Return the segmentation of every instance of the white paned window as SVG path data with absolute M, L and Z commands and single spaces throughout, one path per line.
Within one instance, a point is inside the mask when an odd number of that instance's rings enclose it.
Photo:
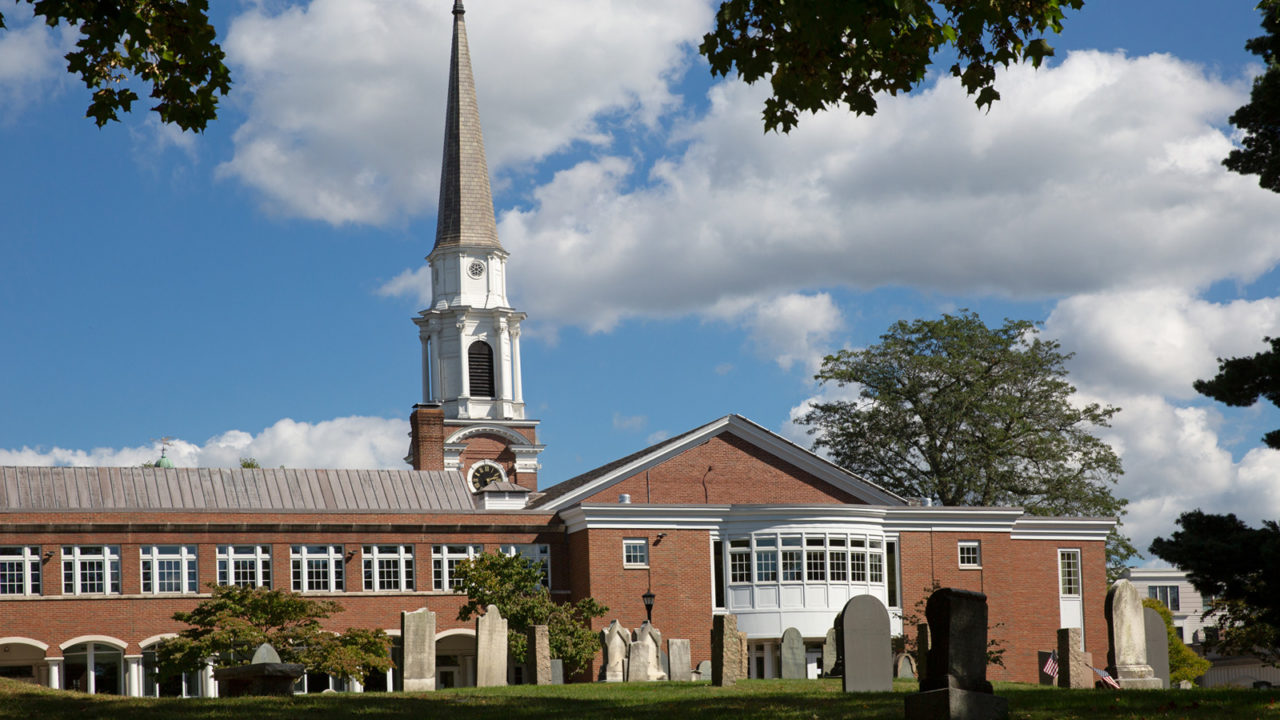
M 751 583 L 751 554 L 749 538 L 736 538 L 729 541 L 730 575 L 730 584 Z
M 869 581 L 874 584 L 879 584 L 884 582 L 884 567 L 883 544 L 881 540 L 869 540 L 870 550 L 868 554 L 869 566 Z
M 292 589 L 296 592 L 337 592 L 344 590 L 344 560 L 343 545 L 293 545 L 291 551 Z
M 14 547 L 0 547 L 0 595 L 41 595 L 41 561 L 40 548 L 36 546 L 18 546 Z
M 197 551 L 195 545 L 141 546 L 141 589 L 144 594 L 173 593 L 196 593 L 198 588 L 197 579 Z
M 550 586 L 550 561 L 549 544 L 509 544 L 500 546 L 500 553 L 509 556 L 521 556 L 539 568 L 542 574 L 542 584 L 545 588 Z
M 1064 596 L 1080 596 L 1081 592 L 1080 559 L 1080 551 L 1075 549 L 1059 549 L 1059 556 L 1060 594 Z
M 62 546 L 63 570 L 63 594 L 68 595 L 120 593 L 120 558 L 118 546 Z
M 804 580 L 803 563 L 802 538 L 797 536 L 783 536 L 781 540 L 781 565 L 783 582 L 800 582 Z
M 853 538 L 851 541 L 850 562 L 851 560 L 851 581 L 858 583 L 865 583 L 867 579 L 867 564 L 866 541 L 860 538 Z
M 826 580 L 826 551 L 825 547 L 826 541 L 824 537 L 806 537 L 805 542 L 805 578 L 807 582 L 822 582 Z
M 1163 604 L 1171 611 L 1180 611 L 1180 604 L 1179 587 L 1176 585 L 1170 585 L 1158 586 L 1154 585 L 1148 587 L 1149 597 L 1159 600 Z
M 644 538 L 627 538 L 623 540 L 623 563 L 624 567 L 648 567 L 649 563 L 648 541 Z
M 362 550 L 363 564 L 364 589 L 372 591 L 412 591 L 414 587 L 414 558 L 412 545 L 364 545 Z
M 972 569 L 981 567 L 980 541 L 960 541 L 958 544 L 958 560 L 960 568 Z
M 777 583 L 778 571 L 777 538 L 772 536 L 760 536 L 755 538 L 756 550 L 755 549 L 756 582 L 765 583 Z
M 483 553 L 483 545 L 450 544 L 433 546 L 432 554 L 433 574 L 433 589 L 438 590 L 455 589 L 461 585 L 454 577 L 454 570 L 459 562 L 472 558 Z
M 222 545 L 217 547 L 217 583 L 222 586 L 231 585 L 246 587 L 271 587 L 271 547 L 267 545 Z
M 843 583 L 848 581 L 848 561 L 847 538 L 834 536 L 828 539 L 829 547 L 830 581 L 837 583 Z

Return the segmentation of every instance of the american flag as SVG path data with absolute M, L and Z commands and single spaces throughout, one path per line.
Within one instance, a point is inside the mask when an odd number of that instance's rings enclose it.
M 1120 689 L 1120 687 L 1114 678 L 1108 674 L 1105 670 L 1098 668 L 1093 668 L 1094 672 L 1099 676 L 1104 684 L 1115 689 Z
M 1055 649 L 1046 662 L 1043 668 L 1044 673 L 1054 678 L 1058 677 L 1059 668 L 1058 661 L 1058 655 Z

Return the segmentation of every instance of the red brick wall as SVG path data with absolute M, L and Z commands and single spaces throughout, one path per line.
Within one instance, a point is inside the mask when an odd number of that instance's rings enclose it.
M 638 473 L 588 498 L 585 502 L 616 502 L 619 494 L 629 493 L 634 503 L 704 503 L 717 504 L 784 503 L 788 504 L 839 503 L 861 504 L 860 500 L 731 434 L 724 433 L 646 471 Z
M 924 620 L 923 602 L 935 579 L 942 586 L 984 592 L 987 596 L 991 638 L 999 640 L 1006 649 L 1003 668 L 989 667 L 989 679 L 1038 682 L 1037 651 L 1056 649 L 1056 632 L 1060 623 L 1058 587 L 1058 549 L 1080 548 L 1083 574 L 1082 583 L 1086 650 L 1094 654 L 1095 666 L 1104 664 L 1107 644 L 1103 605 L 1107 588 L 1103 542 L 1084 543 L 1037 540 L 1015 540 L 1001 533 L 914 532 L 901 534 L 899 541 L 904 614 Z M 957 543 L 962 540 L 980 540 L 983 566 L 979 569 L 959 569 Z M 906 624 L 903 631 L 914 638 L 914 627 Z
M 413 454 L 411 465 L 415 470 L 430 470 L 439 471 L 444 469 L 443 445 L 444 441 L 443 408 L 437 407 L 416 407 L 411 414 L 411 431 L 413 435 Z

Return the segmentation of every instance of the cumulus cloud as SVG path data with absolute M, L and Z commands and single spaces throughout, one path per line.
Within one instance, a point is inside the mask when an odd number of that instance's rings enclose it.
M 297 422 L 286 417 L 256 435 L 240 430 L 230 430 L 199 444 L 178 439 L 169 443 L 166 454 L 178 467 L 238 467 L 240 458 L 253 457 L 264 467 L 381 469 L 405 469 L 404 456 L 407 452 L 409 427 L 407 421 L 370 417 L 346 417 L 314 423 Z M 160 455 L 159 443 L 129 448 L 100 448 L 89 451 L 54 448 L 0 449 L 0 465 L 53 466 L 135 466 L 155 461 Z
M 783 370 L 790 370 L 798 361 L 810 375 L 817 370 L 828 351 L 832 336 L 844 326 L 844 315 L 828 293 L 789 293 L 774 297 L 759 299 L 739 299 L 724 301 L 700 313 L 705 317 L 740 325 L 748 331 L 748 340 L 757 354 L 773 360 Z
M 5 9 L 6 28 L 0 35 L 0 119 L 11 121 L 21 112 L 44 96 L 57 90 L 67 76 L 63 56 L 74 43 L 74 31 L 66 26 L 54 29 L 34 19 L 20 6 Z
M 316 0 L 305 7 L 255 5 L 232 21 L 224 46 L 237 77 L 237 97 L 248 98 L 246 122 L 235 133 L 235 155 L 219 170 L 263 192 L 268 206 L 282 213 L 331 222 L 385 223 L 432 207 L 436 201 L 452 21 L 449 4 L 422 0 Z M 473 3 L 465 16 L 490 169 L 498 173 L 536 161 L 576 143 L 607 145 L 615 122 L 651 124 L 677 102 L 669 87 L 710 18 L 710 4 L 672 0 L 644 3 L 582 3 L 558 0 L 534 3 L 512 1 Z

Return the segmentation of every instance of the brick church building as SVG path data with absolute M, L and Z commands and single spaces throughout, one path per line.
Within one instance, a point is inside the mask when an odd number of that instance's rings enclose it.
M 456 4 L 437 233 L 428 261 L 434 290 L 431 305 L 414 318 L 422 344 L 422 398 L 412 411 L 408 470 L 0 467 L 0 675 L 88 693 L 216 696 L 217 686 L 208 672 L 159 683 L 153 671 L 154 644 L 182 628 L 171 616 L 207 597 L 209 583 L 263 585 L 339 601 L 344 609 L 330 626 L 382 628 L 397 636 L 401 611 L 427 607 L 437 613 L 437 685 L 443 687 L 474 684 L 474 626 L 455 620 L 462 599 L 451 587 L 456 562 L 483 552 L 517 553 L 540 563 L 554 599 L 593 597 L 611 609 L 596 629 L 615 619 L 637 628 L 647 615 L 641 596 L 653 592 L 652 621 L 669 638 L 689 638 L 694 664 L 709 657 L 712 616 L 732 612 L 749 638 L 751 677 L 776 677 L 781 632 L 795 626 L 811 645 L 812 663 L 836 613 L 852 595 L 874 595 L 889 608 L 897 635 L 933 584 L 985 591 L 1006 667 L 991 669 L 994 680 L 1037 681 L 1037 651 L 1055 647 L 1057 627 L 1082 626 L 1087 651 L 1104 656 L 1105 541 L 1114 519 L 1033 517 L 1016 508 L 939 507 L 912 503 L 733 413 L 573 478 L 539 488 L 537 420 L 526 418 L 520 359 L 520 313 L 506 300 L 506 253 L 498 239 L 461 6 Z M 397 690 L 396 672 L 358 680 L 307 675 L 304 690 Z

